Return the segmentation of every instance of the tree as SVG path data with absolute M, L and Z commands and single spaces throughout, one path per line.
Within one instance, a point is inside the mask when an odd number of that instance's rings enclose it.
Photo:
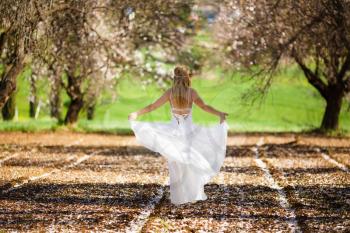
M 256 74 L 265 75 L 265 87 L 269 86 L 272 80 L 272 74 L 278 67 L 281 60 L 289 58 L 295 62 L 303 72 L 307 80 L 320 94 L 326 100 L 326 106 L 320 129 L 326 130 L 334 130 L 338 128 L 340 114 L 343 98 L 350 90 L 350 1 L 342 0 L 251 0 L 247 1 L 226 1 L 220 23 L 225 22 L 225 29 L 229 34 L 229 38 L 226 42 L 234 61 L 240 61 L 245 67 L 257 66 L 259 70 Z
M 168 2 L 159 1 L 147 2 L 137 0 L 120 2 L 114 1 L 99 1 L 68 0 L 64 1 L 53 1 L 50 8 L 39 14 L 51 13 L 45 15 L 43 25 L 40 50 L 35 55 L 54 70 L 61 70 L 63 74 L 60 83 L 70 98 L 70 102 L 65 119 L 66 125 L 77 121 L 79 113 L 87 101 L 92 106 L 86 106 L 91 111 L 94 106 L 94 101 L 101 91 L 101 85 L 93 89 L 90 84 L 105 83 L 102 79 L 110 79 L 122 70 L 133 68 L 138 69 L 140 64 L 135 61 L 135 50 L 141 49 L 146 46 L 161 45 L 164 50 L 176 52 L 185 34 L 179 28 L 185 27 L 188 21 L 187 17 L 191 8 L 190 1 L 179 2 L 175 0 Z M 102 75 L 96 75 L 99 71 Z
M 137 60 L 135 51 L 141 51 L 145 48 L 149 51 L 156 49 L 168 54 L 176 54 L 181 46 L 186 33 L 186 28 L 189 24 L 189 17 L 193 3 L 193 0 L 150 1 L 132 0 L 122 1 L 104 0 L 100 1 L 94 0 L 65 0 L 61 1 L 25 0 L 13 1 L 5 0 L 0 2 L 0 46 L 1 64 L 4 68 L 0 78 L 0 108 L 4 105 L 16 88 L 16 78 L 28 63 L 34 64 L 32 68 L 34 73 L 41 74 L 45 71 L 51 82 L 51 95 L 50 99 L 51 115 L 60 118 L 59 109 L 60 102 L 59 97 L 61 87 L 65 89 L 71 99 L 65 119 L 66 124 L 75 123 L 85 101 L 87 90 L 97 91 L 90 96 L 98 97 L 100 89 L 88 88 L 90 78 L 97 78 L 110 79 L 116 76 L 116 72 L 132 69 L 134 71 L 154 73 L 157 82 L 161 79 L 155 71 L 144 67 Z M 94 75 L 101 71 L 104 75 Z M 37 68 L 36 63 L 43 64 Z M 31 106 L 35 108 L 35 100 Z
M 5 68 L 0 77 L 0 108 L 2 108 L 16 89 L 16 79 L 23 69 L 28 61 L 26 56 L 34 45 L 34 33 L 40 20 L 37 13 L 37 8 L 39 0 L 36 1 L 32 0 L 20 0 L 16 1 L 6 0 L 2 0 L 0 4 L 0 62 L 3 66 Z
M 96 60 L 93 53 L 95 44 L 94 36 L 89 32 L 88 18 L 91 17 L 92 9 L 95 5 L 95 1 L 65 1 L 64 5 L 56 2 L 58 11 L 52 13 L 47 23 L 50 27 L 48 28 L 49 34 L 47 35 L 52 45 L 50 55 L 54 57 L 56 61 L 54 69 L 60 69 L 64 72 L 66 79 L 65 83 L 62 79 L 61 83 L 70 99 L 71 100 L 64 120 L 67 125 L 76 122 L 78 119 L 79 113 L 83 106 L 84 102 L 84 93 L 82 89 L 82 84 L 88 77 L 90 73 L 94 72 Z

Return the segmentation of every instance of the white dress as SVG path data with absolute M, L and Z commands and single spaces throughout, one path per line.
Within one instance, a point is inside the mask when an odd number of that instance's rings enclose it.
M 204 192 L 204 185 L 209 182 L 212 177 L 218 173 L 223 163 L 226 152 L 227 134 L 228 126 L 226 122 L 215 124 L 207 127 L 198 125 L 192 122 L 192 108 L 189 108 L 189 114 L 183 115 L 174 113 L 175 108 L 172 107 L 172 118 L 170 122 L 145 122 L 133 120 L 129 121 L 138 143 L 151 150 L 159 153 L 167 159 L 169 168 L 170 181 L 170 199 L 173 204 L 181 204 L 189 202 L 194 202 L 198 200 L 206 200 L 207 196 Z

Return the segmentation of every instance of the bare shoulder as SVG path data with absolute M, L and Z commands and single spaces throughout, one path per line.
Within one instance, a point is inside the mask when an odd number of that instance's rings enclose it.
M 169 96 L 171 92 L 171 88 L 168 88 L 164 93 L 165 96 Z
M 196 90 L 194 88 L 190 88 L 191 94 L 192 99 L 195 100 L 197 97 L 198 99 L 198 94 Z

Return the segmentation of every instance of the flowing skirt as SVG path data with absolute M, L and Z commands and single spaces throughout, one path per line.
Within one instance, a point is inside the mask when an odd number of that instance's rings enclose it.
M 205 127 L 192 123 L 192 114 L 186 118 L 180 118 L 178 123 L 174 116 L 170 123 L 152 122 L 146 122 L 130 120 L 130 124 L 138 143 L 151 150 L 159 153 L 167 159 L 169 168 L 170 182 L 170 199 L 173 204 L 181 204 L 194 201 L 207 199 L 204 189 L 204 185 L 209 182 L 211 178 L 219 172 L 224 160 L 226 152 L 227 134 L 228 126 L 226 122 Z

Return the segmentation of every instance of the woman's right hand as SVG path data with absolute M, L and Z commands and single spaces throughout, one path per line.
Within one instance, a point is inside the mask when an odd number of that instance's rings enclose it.
M 228 113 L 222 112 L 220 114 L 220 123 L 222 123 L 226 120 L 226 116 L 228 116 Z
M 133 112 L 129 114 L 128 119 L 131 120 L 136 120 L 137 116 L 138 116 L 137 112 Z

